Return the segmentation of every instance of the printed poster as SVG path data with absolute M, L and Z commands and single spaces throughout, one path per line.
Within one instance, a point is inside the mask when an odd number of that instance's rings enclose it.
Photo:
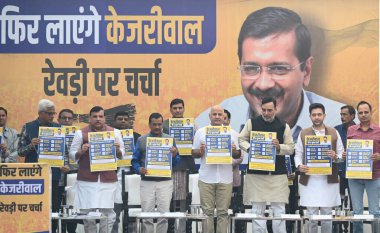
M 285 155 L 285 161 L 287 170 L 287 174 L 288 176 L 292 175 L 293 171 L 292 170 L 291 160 L 290 155 Z M 294 180 L 290 179 L 288 179 L 288 185 L 290 186 L 294 184 Z
M 332 175 L 332 158 L 327 155 L 327 151 L 331 149 L 331 136 L 327 135 L 321 136 L 310 135 L 305 137 L 305 152 L 306 164 L 309 168 L 307 175 Z
M 373 153 L 373 140 L 359 140 L 347 139 L 347 148 L 346 153 L 347 151 L 346 162 L 346 178 L 351 179 L 372 179 L 372 163 L 371 156 Z
M 231 130 L 230 126 L 205 126 L 206 152 L 205 150 L 206 158 L 206 164 L 232 164 L 232 163 Z
M 90 165 L 91 172 L 97 171 L 101 171 L 116 170 L 117 168 L 116 154 L 115 141 L 114 131 L 106 131 L 102 132 L 89 132 L 88 134 L 90 149 L 89 147 Z
M 0 232 L 4 233 L 23 232 L 42 232 L 47 233 L 50 229 L 50 167 L 48 164 L 26 163 L 10 163 L 0 165 L 0 217 L 1 221 L 0 228 Z
M 172 173 L 172 154 L 170 150 L 173 145 L 173 138 L 148 137 L 147 139 L 146 152 L 145 167 L 147 170 L 147 174 L 144 176 L 163 177 L 171 177 Z
M 182 156 L 186 155 L 191 156 L 192 147 L 193 143 L 194 131 L 194 119 L 192 118 L 169 118 L 169 134 L 174 137 L 176 141 L 176 145 L 178 149 L 180 155 Z
M 133 130 L 131 129 L 126 129 L 124 130 L 120 130 L 120 131 L 124 145 L 125 150 L 125 154 L 123 159 L 118 159 L 117 161 L 117 165 L 118 167 L 122 167 L 131 166 L 131 162 L 133 153 L 135 147 L 133 134 Z
M 275 171 L 276 149 L 272 142 L 273 139 L 276 139 L 277 135 L 276 132 L 271 132 L 251 131 L 250 136 L 250 142 L 249 161 L 249 169 L 255 170 L 270 171 Z
M 70 151 L 70 149 L 74 136 L 75 136 L 75 132 L 81 128 L 78 126 L 62 126 L 65 132 L 65 136 L 66 144 L 67 151 Z M 69 158 L 69 164 L 76 165 L 78 164 L 73 160 Z
M 40 142 L 38 148 L 39 159 L 38 160 L 39 163 L 46 163 L 53 167 L 64 167 L 65 147 L 65 132 L 63 128 L 57 127 L 39 127 L 39 136 Z

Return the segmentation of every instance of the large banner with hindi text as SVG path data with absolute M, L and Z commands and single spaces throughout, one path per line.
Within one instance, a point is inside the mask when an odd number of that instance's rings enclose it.
M 50 228 L 50 167 L 46 164 L 36 164 L 30 163 L 20 164 L 0 164 L 0 217 L 1 221 L 0 228 L 0 233 L 19 232 L 49 232 Z
M 64 0 L 1 0 L 0 5 L 0 59 L 1 77 L 0 81 L 1 105 L 7 109 L 9 114 L 8 125 L 20 130 L 23 123 L 35 119 L 38 99 L 47 98 L 55 102 L 57 110 L 67 108 L 74 109 L 76 124 L 80 125 L 88 122 L 87 114 L 92 106 L 99 105 L 106 109 L 107 122 L 111 122 L 116 111 L 129 111 L 135 132 L 148 132 L 148 117 L 153 112 L 161 112 L 165 119 L 170 118 L 169 103 L 173 98 L 185 99 L 185 117 L 195 118 L 195 125 L 199 128 L 209 124 L 208 107 L 219 103 L 232 114 L 231 127 L 237 131 L 250 115 L 260 112 L 258 101 L 265 95 L 276 96 L 278 103 L 277 110 L 279 117 L 287 122 L 294 129 L 310 125 L 306 112 L 309 103 L 317 101 L 326 105 L 327 117 L 325 123 L 330 126 L 340 124 L 339 109 L 344 104 L 356 105 L 362 98 L 372 103 L 375 111 L 374 120 L 378 122 L 378 76 L 378 30 L 379 2 L 375 0 L 362 1 L 358 0 L 347 1 L 333 0 L 308 1 L 296 0 L 292 1 L 188 0 L 148 0 L 144 1 L 126 0 L 104 1 Z M 270 6 L 287 8 L 298 14 L 311 36 L 311 57 L 306 60 L 287 61 L 290 68 L 289 75 L 303 74 L 302 76 L 285 79 L 277 78 L 259 81 L 242 77 L 246 65 L 269 66 L 283 61 L 264 61 L 262 57 L 245 62 L 245 57 L 239 59 L 239 34 L 244 21 L 252 12 Z M 275 51 L 295 51 L 280 48 Z M 295 139 L 299 131 L 293 130 Z M 243 56 L 248 47 L 242 49 Z M 284 44 L 293 46 L 293 42 Z

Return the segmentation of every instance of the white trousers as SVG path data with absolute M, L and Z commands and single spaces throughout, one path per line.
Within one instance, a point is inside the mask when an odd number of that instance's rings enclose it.
M 266 220 L 253 220 L 252 223 L 252 232 L 255 233 L 266 233 L 267 231 Z M 282 215 L 280 214 L 285 214 L 285 203 L 275 202 L 271 202 L 271 208 L 273 212 L 274 217 L 279 217 Z M 286 221 L 282 220 L 273 220 L 272 223 L 272 229 L 274 233 L 286 233 Z M 266 202 L 253 202 L 252 205 L 252 213 L 259 215 L 263 215 L 265 211 L 266 206 Z
M 102 233 L 107 233 L 105 232 L 111 233 L 113 225 L 116 219 L 116 215 L 113 209 L 104 208 L 100 208 L 97 210 L 107 216 L 107 219 L 101 219 L 100 221 L 99 228 L 99 232 Z M 96 220 L 83 220 L 84 224 L 84 229 L 85 233 L 96 233 L 97 229 Z M 81 209 L 81 212 L 87 212 L 85 213 L 94 212 L 98 209 Z
M 317 214 L 324 215 L 331 215 L 332 211 L 332 207 L 307 207 L 307 214 L 310 218 L 311 215 L 319 215 Z M 326 233 L 331 233 L 332 231 L 332 221 L 321 221 L 321 232 Z M 310 225 L 308 227 L 309 233 L 318 233 L 318 221 L 310 221 L 308 225 Z

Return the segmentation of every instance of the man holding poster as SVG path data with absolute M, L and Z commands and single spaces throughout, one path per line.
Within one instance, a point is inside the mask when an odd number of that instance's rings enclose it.
M 191 155 L 191 151 L 195 129 L 193 122 L 193 119 L 188 118 L 184 118 L 185 108 L 183 99 L 175 98 L 170 102 L 170 108 L 171 118 L 163 121 L 163 132 L 174 137 L 181 157 L 180 163 L 173 172 L 173 183 L 174 187 L 173 204 L 173 210 L 178 211 L 185 212 L 187 208 L 186 202 L 188 182 L 187 172 L 193 174 L 198 172 L 195 163 L 194 159 Z M 176 228 L 176 232 L 183 233 L 186 231 L 186 225 L 184 219 L 180 219 Z
M 325 115 L 325 107 L 319 103 L 312 103 L 309 107 L 310 118 L 312 122 L 312 127 L 306 128 L 302 130 L 298 138 L 296 146 L 295 163 L 300 172 L 299 185 L 300 201 L 300 205 L 307 207 L 307 212 L 309 216 L 316 215 L 320 212 L 321 215 L 330 215 L 333 207 L 341 205 L 340 195 L 337 160 L 341 156 L 344 149 L 339 133 L 333 128 L 329 127 L 324 124 Z M 318 140 L 318 144 L 323 144 L 324 141 L 331 137 L 331 149 L 324 152 L 329 159 L 332 160 L 331 170 L 331 174 L 327 175 L 308 175 L 311 170 L 314 169 L 306 165 L 308 159 L 307 150 L 305 153 L 306 138 L 311 136 L 321 136 Z M 332 221 L 322 221 L 321 226 L 321 232 L 332 232 Z M 318 221 L 311 221 L 309 227 L 309 233 L 318 233 Z M 321 151 L 315 157 L 319 156 L 323 158 Z
M 375 215 L 375 217 L 380 217 L 379 206 L 380 172 L 380 129 L 378 125 L 373 124 L 371 119 L 372 115 L 372 107 L 367 101 L 361 101 L 357 106 L 358 117 L 360 122 L 360 124 L 349 127 L 347 133 L 347 140 L 354 139 L 367 140 L 369 145 L 371 140 L 373 140 L 373 153 L 371 157 L 372 163 L 372 179 L 349 179 L 349 186 L 353 207 L 354 214 L 363 214 L 363 196 L 365 189 L 368 197 L 368 205 L 369 213 Z M 363 222 L 353 222 L 353 231 L 356 233 L 363 233 Z M 372 232 L 379 232 L 379 226 L 372 225 Z
M 73 161 L 69 161 L 69 152 L 72 141 L 74 137 L 77 126 L 73 126 L 74 118 L 74 112 L 70 109 L 63 109 L 59 112 L 58 117 L 58 121 L 66 131 L 65 136 L 66 147 L 68 151 L 66 151 L 65 156 L 65 160 L 66 158 L 69 162 L 69 167 L 71 172 L 79 170 L 78 169 L 77 164 Z M 63 199 L 65 196 L 63 195 L 65 190 L 65 184 L 64 180 L 67 175 L 66 173 L 61 173 L 61 178 L 59 182 L 59 193 L 58 195 L 60 199 L 59 203 L 63 203 Z M 66 227 L 68 233 L 72 233 L 76 232 L 77 223 L 75 222 L 66 222 L 68 223 L 63 222 L 62 224 L 62 228 L 64 231 Z M 73 129 L 74 127 L 74 133 L 72 129 Z
M 277 107 L 277 101 L 271 97 L 266 97 L 262 99 L 261 108 L 262 115 L 248 120 L 245 125 L 239 136 L 239 146 L 249 154 L 249 159 L 251 162 L 253 155 L 253 150 L 256 148 L 251 148 L 250 140 L 252 131 L 268 134 L 268 139 L 271 131 L 273 138 L 269 144 L 270 150 L 275 152 L 273 164 L 275 169 L 270 169 L 248 168 L 244 189 L 244 204 L 252 204 L 252 213 L 259 215 L 264 214 L 267 202 L 270 202 L 275 218 L 285 214 L 285 203 L 288 203 L 289 191 L 288 185 L 287 170 L 285 160 L 285 155 L 294 153 L 294 145 L 289 125 L 280 121 L 276 116 Z M 253 232 L 263 232 L 266 228 L 266 220 L 253 220 Z M 285 221 L 273 221 L 273 232 L 280 233 L 286 232 Z
M 53 121 L 56 114 L 55 109 L 55 105 L 52 101 L 45 99 L 41 99 L 38 104 L 38 117 L 36 120 L 26 123 L 23 127 L 21 131 L 21 137 L 19 141 L 18 148 L 18 153 L 20 157 L 25 157 L 25 163 L 37 163 L 39 159 L 39 155 L 38 153 L 40 141 L 39 136 L 38 137 L 40 127 L 59 127 L 61 126 Z M 59 199 L 58 192 L 59 186 L 58 186 L 61 175 L 61 171 L 66 172 L 70 170 L 66 165 L 60 168 L 54 167 L 51 168 L 52 176 L 52 193 L 51 197 L 52 201 L 52 212 L 58 212 L 59 208 Z M 57 229 L 57 221 L 52 221 L 52 233 Z
M 97 209 L 105 215 L 106 215 L 108 220 L 100 220 L 100 232 L 111 232 L 116 216 L 113 210 L 114 206 L 114 198 L 117 185 L 117 178 L 115 170 L 108 170 L 92 172 L 90 168 L 90 135 L 96 133 L 102 133 L 102 137 L 105 139 L 107 134 L 110 133 L 109 137 L 114 136 L 114 148 L 117 158 L 121 159 L 124 154 L 124 145 L 119 130 L 112 128 L 105 124 L 105 118 L 103 108 L 99 106 L 95 106 L 90 110 L 89 117 L 89 125 L 81 129 L 76 131 L 70 150 L 70 158 L 78 162 L 79 166 L 74 204 L 75 208 L 87 213 Z M 84 220 L 85 232 L 96 232 L 97 227 L 95 220 Z
M 228 208 L 230 204 L 232 189 L 233 176 L 232 161 L 228 164 L 207 164 L 206 161 L 207 158 L 206 153 L 206 130 L 207 126 L 202 128 L 198 129 L 194 137 L 194 141 L 192 153 L 193 157 L 197 158 L 201 158 L 201 164 L 199 172 L 199 181 L 198 185 L 199 187 L 201 204 L 204 214 L 208 216 L 208 233 L 214 233 L 214 211 L 216 206 L 217 214 L 217 226 L 216 233 L 226 233 L 228 228 Z M 209 116 L 211 127 L 219 126 L 219 132 L 222 131 L 224 109 L 218 105 L 212 107 Z M 237 137 L 231 137 L 232 151 L 231 156 L 236 159 L 240 158 L 241 152 L 237 144 Z
M 120 111 L 115 114 L 114 118 L 113 127 L 120 130 L 121 134 L 124 144 L 125 154 L 123 160 L 118 160 L 118 163 L 124 163 L 127 161 L 128 166 L 118 166 L 117 175 L 118 179 L 118 183 L 115 198 L 114 211 L 116 214 L 116 219 L 111 233 L 118 233 L 120 218 L 121 214 L 120 214 L 123 209 L 122 192 L 122 171 L 128 172 L 132 173 L 131 168 L 130 162 L 132 158 L 132 156 L 137 140 L 141 135 L 130 128 L 130 123 L 129 113 L 126 111 Z M 133 229 L 133 224 L 130 224 L 129 229 Z M 128 132 L 133 131 L 133 135 Z M 122 133 L 125 132 L 125 135 Z
M 169 170 L 164 167 L 168 167 L 170 168 L 179 165 L 180 158 L 173 139 L 170 135 L 163 133 L 163 116 L 159 113 L 152 113 L 149 118 L 149 123 L 150 133 L 141 136 L 137 141 L 134 153 L 132 159 L 132 165 L 136 174 L 141 174 L 140 195 L 142 212 L 154 212 L 156 205 L 159 213 L 169 212 L 170 204 L 173 192 L 173 183 L 171 177 L 171 170 L 169 177 L 165 173 Z M 152 219 L 143 220 L 143 232 L 146 233 L 154 232 L 154 225 Z M 168 224 L 167 219 L 159 219 L 156 228 L 157 232 L 167 232 Z M 156 164 L 156 168 L 151 170 L 145 166 L 147 164 L 152 166 L 154 162 Z M 165 144 L 166 139 L 169 139 L 169 145 L 171 141 L 172 143 L 169 149 Z M 162 175 L 158 174 L 157 170 L 162 170 Z M 158 169 L 160 167 L 163 169 Z

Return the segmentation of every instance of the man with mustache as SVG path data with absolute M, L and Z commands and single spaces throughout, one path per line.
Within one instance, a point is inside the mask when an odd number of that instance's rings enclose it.
M 297 13 L 287 9 L 278 7 L 267 7 L 251 13 L 246 19 L 241 28 L 238 40 L 238 54 L 240 66 L 242 91 L 244 95 L 236 96 L 223 101 L 220 105 L 224 108 L 229 109 L 235 117 L 230 124 L 236 131 L 247 119 L 261 114 L 261 100 L 266 97 L 274 97 L 277 102 L 277 117 L 288 124 L 292 130 L 293 140 L 297 139 L 300 129 L 308 127 L 309 121 L 308 108 L 310 104 L 318 102 L 323 103 L 329 116 L 326 120 L 327 125 L 337 125 L 339 120 L 336 116 L 339 115 L 339 108 L 342 104 L 303 89 L 310 83 L 313 60 L 311 53 L 311 38 L 308 30 Z M 196 123 L 201 126 L 207 124 L 207 114 L 210 110 L 206 110 L 196 119 Z
M 278 119 L 276 115 L 277 109 L 277 104 L 275 98 L 267 97 L 262 100 L 261 109 L 262 115 L 247 120 L 238 138 L 240 148 L 250 154 L 251 149 L 250 140 L 250 132 L 254 131 L 269 132 L 276 133 L 276 138 L 272 138 L 272 145 L 276 148 L 275 167 L 275 171 L 265 171 L 248 168 L 244 187 L 244 204 L 252 204 L 252 213 L 260 215 L 264 213 L 267 203 L 270 202 L 272 207 L 274 216 L 278 217 L 285 213 L 285 203 L 288 203 L 289 192 L 288 183 L 287 170 L 285 162 L 285 155 L 294 153 L 294 144 L 292 139 L 289 125 Z M 252 232 L 257 233 L 261 233 L 266 232 L 266 220 L 252 220 Z M 273 232 L 278 233 L 286 233 L 286 226 L 284 220 L 275 220 L 272 225 Z

